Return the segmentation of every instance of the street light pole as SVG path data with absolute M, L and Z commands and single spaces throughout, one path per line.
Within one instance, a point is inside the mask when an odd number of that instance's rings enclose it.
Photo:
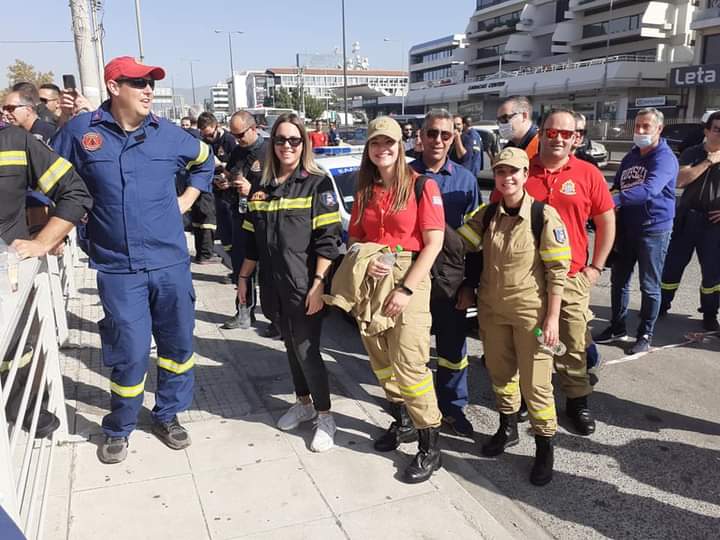
M 191 79 L 192 93 L 193 101 L 192 105 L 196 105 L 196 94 L 194 78 L 193 63 L 198 62 L 200 61 L 196 59 L 183 59 L 183 60 L 188 62 L 189 63 Z
M 234 67 L 232 45 L 232 34 L 244 34 L 244 32 L 236 30 L 232 31 L 227 31 L 216 29 L 213 31 L 217 34 L 227 33 L 228 39 L 229 54 L 230 68 L 230 82 L 232 102 L 232 107 L 237 108 L 236 106 L 237 102 L 234 75 Z
M 144 52 L 143 47 L 142 32 L 140 10 L 140 0 L 135 0 L 136 23 L 137 29 L 139 49 L 139 59 L 141 64 L 144 60 Z
M 347 126 L 349 125 L 348 107 L 347 84 L 347 65 L 346 42 L 345 8 L 345 0 L 341 0 L 342 24 L 342 39 L 343 61 L 343 82 L 344 104 L 344 119 L 343 124 Z

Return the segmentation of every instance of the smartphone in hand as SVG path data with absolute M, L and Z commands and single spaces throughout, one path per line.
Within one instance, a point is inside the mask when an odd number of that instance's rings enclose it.
M 75 78 L 73 74 L 63 74 L 62 76 L 64 89 L 69 91 L 73 91 L 77 89 Z

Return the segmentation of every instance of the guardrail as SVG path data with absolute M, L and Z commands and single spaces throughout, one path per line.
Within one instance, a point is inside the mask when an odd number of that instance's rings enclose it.
M 4 295 L 0 307 L 0 504 L 29 540 L 42 539 L 44 517 L 54 459 L 54 449 L 58 443 L 68 440 L 68 427 L 60 362 L 60 345 L 68 338 L 67 301 L 74 292 L 73 270 L 76 260 L 75 236 L 71 236 L 62 256 L 23 260 L 20 264 L 18 291 Z M 57 428 L 44 438 L 35 438 L 40 416 L 47 418 L 49 414 L 55 416 Z

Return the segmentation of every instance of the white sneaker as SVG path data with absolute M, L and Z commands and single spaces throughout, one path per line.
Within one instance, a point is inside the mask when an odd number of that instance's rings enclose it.
M 315 422 L 316 428 L 310 448 L 314 452 L 323 452 L 329 450 L 334 447 L 334 435 L 336 431 L 336 424 L 331 413 L 326 414 L 319 414 Z
M 284 431 L 288 431 L 296 428 L 300 423 L 314 419 L 317 414 L 312 403 L 305 404 L 297 400 L 280 418 L 277 423 L 278 428 Z

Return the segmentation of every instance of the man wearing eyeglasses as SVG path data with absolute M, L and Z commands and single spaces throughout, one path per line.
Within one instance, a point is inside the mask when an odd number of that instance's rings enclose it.
M 545 202 L 557 210 L 566 226 L 571 250 L 571 265 L 564 289 L 560 317 L 560 340 L 567 346 L 567 352 L 562 356 L 555 357 L 555 366 L 561 388 L 566 395 L 566 413 L 579 434 L 590 435 L 595 431 L 595 421 L 589 407 L 588 398 L 592 391 L 587 370 L 587 345 L 588 323 L 592 317 L 589 308 L 590 291 L 602 272 L 615 237 L 614 203 L 604 178 L 597 168 L 573 156 L 573 146 L 576 139 L 576 122 L 573 111 L 565 109 L 554 109 L 545 117 L 540 131 L 539 152 L 531 161 L 526 191 L 537 200 Z M 586 224 L 591 217 L 595 223 L 596 230 L 592 262 L 588 260 L 588 238 Z M 531 409 L 529 415 L 536 414 Z
M 45 83 L 40 86 L 38 90 L 40 104 L 38 107 L 38 114 L 46 121 L 56 125 L 61 113 L 60 103 L 61 91 L 59 87 L 52 83 Z M 44 110 L 42 113 L 40 110 L 41 106 Z
M 459 270 L 447 281 L 434 275 L 431 297 L 432 331 L 436 337 L 436 349 L 438 357 L 436 391 L 444 422 L 459 435 L 473 437 L 473 427 L 465 416 L 464 409 L 468 402 L 467 372 L 466 309 L 474 303 L 476 283 L 464 282 L 464 275 L 472 275 L 472 271 L 465 274 L 465 262 L 472 268 L 476 268 L 477 254 L 469 254 L 464 262 L 460 256 Z M 443 109 L 428 112 L 425 117 L 420 134 L 422 153 L 411 165 L 414 170 L 435 180 L 441 191 L 446 224 L 445 243 L 450 242 L 449 237 L 476 213 L 481 203 L 477 180 L 471 172 L 448 158 L 449 150 L 455 139 L 452 114 Z M 445 274 L 451 274 L 452 270 L 446 266 Z M 455 234 L 461 244 L 460 236 Z
M 717 317 L 720 303 L 720 256 L 717 249 L 720 244 L 720 169 L 717 165 L 720 161 L 720 111 L 709 114 L 704 124 L 704 142 L 685 149 L 680 156 L 680 167 L 676 185 L 684 190 L 677 207 L 677 213 L 662 275 L 661 287 L 662 301 L 660 309 L 661 316 L 667 313 L 680 283 L 685 268 L 695 251 L 701 268 L 700 307 L 703 317 L 703 328 L 707 331 L 719 331 L 720 327 Z
M 22 128 L 29 132 L 38 139 L 46 143 L 48 142 L 55 132 L 55 127 L 39 118 L 36 109 L 36 104 L 39 99 L 37 96 L 37 91 L 33 85 L 23 86 L 20 90 L 11 92 L 6 95 L 2 108 L 2 115 L 4 120 L 9 123 Z
M 75 116 L 57 133 L 52 142 L 58 153 L 73 163 L 95 199 L 95 205 L 87 223 L 90 263 L 97 272 L 98 289 L 105 317 L 98 323 L 104 363 L 110 367 L 111 410 L 101 422 L 106 439 L 99 445 L 98 456 L 103 463 L 119 463 L 127 457 L 128 437 L 135 428 L 142 404 L 152 336 L 157 346 L 157 377 L 156 404 L 152 412 L 152 432 L 170 448 L 179 450 L 191 444 L 189 435 L 176 416 L 191 405 L 193 394 L 194 372 L 193 340 L 195 295 L 181 216 L 188 211 L 201 192 L 209 192 L 214 165 L 212 153 L 208 145 L 151 112 L 155 83 L 166 75 L 162 68 L 140 64 L 133 57 L 114 58 L 105 66 L 104 75 L 109 97 L 96 111 Z M 175 176 L 182 167 L 189 171 L 188 186 L 180 196 L 176 195 Z
M 679 167 L 678 161 L 672 150 L 661 136 L 664 120 L 663 113 L 651 107 L 638 111 L 634 124 L 633 147 L 623 159 L 616 174 L 613 189 L 615 202 L 618 207 L 618 235 L 613 256 L 611 282 L 611 319 L 609 327 L 594 337 L 597 344 L 628 340 L 626 325 L 629 300 L 629 285 L 635 265 L 638 264 L 641 295 L 640 323 L 637 328 L 636 341 L 628 350 L 628 355 L 649 351 L 656 321 L 659 314 L 661 303 L 661 275 L 673 226 L 676 202 L 675 190 Z
M 497 109 L 497 119 L 500 137 L 508 140 L 506 147 L 516 147 L 524 150 L 531 160 L 538 152 L 539 139 L 538 134 L 538 128 L 533 122 L 532 118 L 533 108 L 529 98 L 521 96 L 513 96 L 504 100 Z

